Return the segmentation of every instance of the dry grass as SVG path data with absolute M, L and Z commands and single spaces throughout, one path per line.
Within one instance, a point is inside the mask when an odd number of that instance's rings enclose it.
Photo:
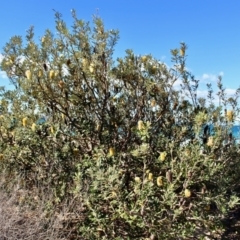
M 55 207 L 53 203 L 53 196 L 50 194 L 36 189 L 29 192 L 25 190 L 17 188 L 10 194 L 6 193 L 3 188 L 0 188 L 0 203 L 1 201 L 0 210 L 0 240 L 60 240 L 67 239 L 72 240 L 83 239 L 77 234 L 76 223 L 81 221 L 84 215 L 83 211 L 79 208 L 79 200 L 74 200 L 70 202 L 61 204 L 61 206 Z M 221 237 L 215 239 L 229 240 L 240 239 L 240 211 L 235 211 L 225 222 L 228 229 Z
M 53 203 L 53 198 L 50 194 L 43 191 L 34 190 L 30 192 L 20 189 L 15 189 L 11 194 L 7 194 L 1 187 L 0 194 L 0 240 L 49 240 L 78 239 L 77 233 L 72 224 L 73 222 L 80 221 L 77 212 L 70 211 L 74 203 L 62 204 L 61 207 L 56 208 Z

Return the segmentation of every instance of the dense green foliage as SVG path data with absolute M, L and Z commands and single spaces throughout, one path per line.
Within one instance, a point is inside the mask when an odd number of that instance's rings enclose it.
M 227 132 L 239 111 L 237 104 L 239 89 L 232 98 L 227 98 L 220 77 L 218 83 L 221 106 L 214 106 L 212 86 L 208 85 L 209 93 L 207 99 L 197 98 L 198 82 L 186 67 L 186 45 L 182 42 L 179 49 L 171 50 L 173 66 L 169 67 L 152 56 L 137 56 L 130 50 L 126 50 L 126 56 L 113 61 L 112 55 L 118 39 L 118 30 L 105 30 L 102 20 L 94 16 L 93 25 L 78 19 L 73 11 L 74 22 L 71 29 L 67 28 L 60 15 L 56 14 L 56 36 L 48 29 L 39 42 L 35 40 L 33 28 L 29 30 L 25 40 L 15 35 L 4 48 L 4 57 L 0 68 L 5 71 L 16 89 L 9 91 L 1 90 L 0 172 L 5 175 L 5 187 L 10 192 L 13 185 L 20 181 L 22 188 L 32 189 L 42 187 L 47 192 L 53 192 L 55 196 L 51 204 L 46 203 L 46 209 L 50 212 L 63 201 L 73 199 L 77 202 L 75 211 L 79 211 L 80 217 L 72 223 L 81 239 L 177 239 L 183 239 L 196 234 L 202 238 L 205 229 L 209 234 L 222 228 L 221 220 L 228 211 L 238 203 L 237 194 L 240 176 L 239 151 L 238 147 L 230 142 L 226 145 Z M 211 137 L 208 129 L 202 130 L 205 123 L 211 123 L 214 127 L 214 133 Z M 181 88 L 174 87 L 177 81 L 181 81 Z

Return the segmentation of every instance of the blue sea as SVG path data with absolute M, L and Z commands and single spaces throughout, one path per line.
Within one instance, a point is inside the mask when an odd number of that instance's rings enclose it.
M 233 137 L 235 138 L 238 143 L 240 140 L 240 125 L 234 125 L 231 130 L 232 130 Z
M 234 138 L 236 143 L 240 144 L 240 125 L 233 125 L 229 131 L 228 132 L 228 133 L 232 133 L 233 137 Z M 210 124 L 206 126 L 209 126 L 209 133 L 210 135 L 214 135 L 214 126 L 212 124 Z M 206 125 L 203 126 L 200 136 L 201 135 L 203 134 L 203 130 Z M 223 129 L 225 128 L 223 125 Z

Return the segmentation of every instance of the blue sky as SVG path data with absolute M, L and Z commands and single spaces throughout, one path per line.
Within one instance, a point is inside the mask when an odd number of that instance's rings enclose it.
M 178 47 L 181 41 L 185 42 L 188 46 L 188 57 L 187 66 L 197 78 L 201 80 L 201 88 L 203 91 L 199 93 L 204 95 L 204 84 L 210 82 L 215 85 L 218 74 L 223 75 L 223 82 L 229 93 L 240 85 L 240 77 L 238 71 L 240 67 L 240 0 L 235 0 L 231 1 L 221 0 L 133 0 L 70 0 L 66 1 L 56 0 L 10 0 L 1 2 L 0 50 L 12 35 L 20 35 L 24 36 L 29 26 L 34 25 L 36 34 L 39 38 L 44 34 L 44 30 L 48 28 L 54 31 L 54 14 L 53 9 L 62 13 L 64 19 L 70 27 L 72 23 L 71 13 L 71 9 L 75 9 L 79 18 L 89 21 L 92 21 L 92 15 L 98 13 L 100 17 L 104 20 L 106 28 L 111 29 L 118 29 L 120 32 L 120 39 L 116 47 L 115 56 L 124 56 L 126 49 L 133 49 L 135 53 L 143 55 L 151 53 L 155 57 L 171 66 L 171 60 L 170 49 Z M 8 85 L 7 79 L 4 79 L 4 73 L 0 72 L 0 85 Z

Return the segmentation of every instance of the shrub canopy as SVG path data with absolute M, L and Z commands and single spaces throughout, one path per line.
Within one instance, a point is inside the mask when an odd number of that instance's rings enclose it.
M 181 43 L 179 48 L 171 50 L 173 66 L 169 67 L 151 55 L 136 56 L 132 50 L 127 50 L 124 58 L 113 59 L 114 48 L 119 38 L 118 31 L 105 29 L 103 21 L 97 17 L 93 17 L 93 24 L 79 20 L 73 10 L 73 26 L 68 28 L 58 12 L 55 16 L 57 35 L 48 30 L 38 42 L 34 36 L 34 29 L 30 28 L 24 41 L 20 36 L 13 36 L 4 48 L 4 58 L 1 64 L 1 69 L 6 72 L 16 89 L 9 91 L 1 90 L 1 122 L 0 141 L 1 172 L 5 174 L 5 185 L 9 192 L 17 180 L 21 179 L 23 187 L 29 189 L 40 186 L 54 194 L 52 209 L 66 199 L 77 199 L 77 203 L 72 212 L 78 213 L 79 219 L 72 220 L 76 233 L 84 239 L 171 239 L 192 237 L 196 234 L 203 237 L 205 229 L 210 235 L 222 228 L 221 221 L 228 211 L 238 203 L 239 167 L 239 152 L 228 133 L 239 111 L 237 104 L 240 90 L 231 98 L 227 98 L 220 76 L 218 83 L 218 95 L 221 105 L 215 106 L 212 86 L 208 84 L 208 97 L 198 99 L 197 92 L 199 82 L 186 68 L 187 48 L 186 43 Z M 180 81 L 180 88 L 175 86 Z

